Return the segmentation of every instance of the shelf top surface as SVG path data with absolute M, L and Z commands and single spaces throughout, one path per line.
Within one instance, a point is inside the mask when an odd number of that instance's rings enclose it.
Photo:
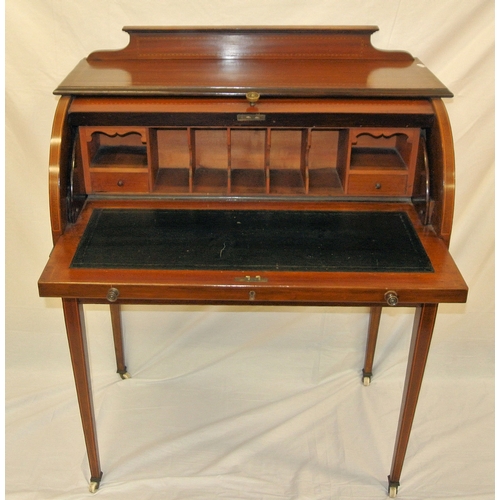
M 243 96 L 251 90 L 264 96 L 285 97 L 451 97 L 452 93 L 438 80 L 426 66 L 406 52 L 378 50 L 371 45 L 370 37 L 378 28 L 366 26 L 362 27 L 317 27 L 271 28 L 236 27 L 232 28 L 123 28 L 130 36 L 129 45 L 121 50 L 94 52 L 80 62 L 54 92 L 63 95 L 214 96 Z

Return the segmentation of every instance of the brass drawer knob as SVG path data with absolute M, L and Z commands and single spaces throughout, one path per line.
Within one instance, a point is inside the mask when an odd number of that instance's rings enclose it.
M 387 304 L 392 307 L 397 305 L 398 303 L 398 296 L 396 292 L 394 291 L 387 291 L 384 295 L 384 300 L 385 298 Z
M 117 300 L 120 293 L 118 289 L 113 287 L 112 287 L 108 290 L 106 298 L 110 302 L 114 302 Z
M 257 92 L 253 91 L 246 93 L 246 97 L 249 102 L 251 106 L 255 106 L 260 97 L 260 94 Z

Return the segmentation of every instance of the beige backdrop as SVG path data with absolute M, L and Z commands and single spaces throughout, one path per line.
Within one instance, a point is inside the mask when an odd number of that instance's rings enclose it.
M 87 467 L 59 300 L 39 299 L 36 283 L 51 249 L 47 185 L 47 161 L 52 118 L 57 100 L 51 93 L 70 70 L 93 50 L 120 48 L 129 42 L 121 27 L 131 25 L 379 25 L 372 41 L 377 48 L 406 50 L 422 60 L 456 95 L 446 103 L 455 135 L 457 196 L 451 251 L 471 289 L 467 305 L 442 305 L 402 479 L 401 499 L 455 498 L 481 500 L 493 498 L 494 215 L 494 2 L 490 0 L 350 0 L 233 0 L 106 0 L 8 0 L 6 14 L 6 478 L 8 499 L 87 499 Z M 125 338 L 131 381 L 121 381 L 114 372 L 113 350 L 107 308 L 89 305 L 86 313 L 104 480 L 98 497 L 105 499 L 347 499 L 383 498 L 391 459 L 412 320 L 410 309 L 384 313 L 372 386 L 365 388 L 359 383 L 367 321 L 366 310 L 285 308 L 128 307 L 125 312 Z

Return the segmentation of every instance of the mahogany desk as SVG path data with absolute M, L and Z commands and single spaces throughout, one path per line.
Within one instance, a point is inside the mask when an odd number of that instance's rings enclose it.
M 51 222 L 54 247 L 38 285 L 41 297 L 61 297 L 91 475 L 90 491 L 97 491 L 102 475 L 98 452 L 82 310 L 82 303 L 110 303 L 118 373 L 127 378 L 122 340 L 120 304 L 182 304 L 337 305 L 370 306 L 371 314 L 362 382 L 370 383 L 381 308 L 414 305 L 416 313 L 393 461 L 389 477 L 389 496 L 396 497 L 439 302 L 465 302 L 468 289 L 448 251 L 452 225 L 454 197 L 454 154 L 450 125 L 441 99 L 452 95 L 422 63 L 407 53 L 378 51 L 369 40 L 376 27 L 223 28 L 125 28 L 131 40 L 124 50 L 95 52 L 77 66 L 55 91 L 61 96 L 55 115 L 51 144 L 49 181 Z

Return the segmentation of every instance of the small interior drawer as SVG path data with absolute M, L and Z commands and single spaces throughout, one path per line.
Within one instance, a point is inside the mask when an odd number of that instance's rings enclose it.
M 388 196 L 402 196 L 407 195 L 407 175 L 383 174 L 359 174 L 351 172 L 349 176 L 347 194 L 353 195 Z
M 146 193 L 149 191 L 148 172 L 127 172 L 121 171 L 119 172 L 92 172 L 90 175 L 92 192 L 135 193 Z

